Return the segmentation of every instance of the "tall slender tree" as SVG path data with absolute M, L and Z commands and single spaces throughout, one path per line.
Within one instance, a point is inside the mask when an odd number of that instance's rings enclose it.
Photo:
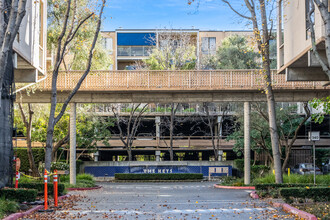
M 233 1 L 221 0 L 224 4 L 228 6 L 233 12 L 243 19 L 247 20 L 252 26 L 254 34 L 254 40 L 261 56 L 262 62 L 262 69 L 260 73 L 264 76 L 265 82 L 263 90 L 266 95 L 267 101 L 269 123 L 269 127 L 271 138 L 272 150 L 274 161 L 275 177 L 276 183 L 282 183 L 283 181 L 281 166 L 281 157 L 279 147 L 280 147 L 278 129 L 276 122 L 275 101 L 272 85 L 271 73 L 270 64 L 271 59 L 270 56 L 270 48 L 269 44 L 272 37 L 272 33 L 273 23 L 272 14 L 276 0 L 241 0 L 242 6 L 239 11 L 233 5 Z M 190 4 L 197 0 L 188 0 L 188 4 Z
M 80 2 L 76 0 L 67 0 L 62 4 L 66 4 L 66 8 L 63 19 L 62 28 L 60 34 L 58 38 L 56 51 L 55 62 L 52 73 L 51 103 L 48 125 L 47 132 L 46 148 L 45 159 L 45 169 L 50 170 L 52 156 L 53 142 L 54 128 L 55 126 L 64 114 L 67 107 L 69 103 L 73 97 L 79 89 L 84 80 L 90 71 L 92 63 L 94 49 L 99 35 L 104 7 L 105 7 L 106 0 L 102 0 L 99 12 L 96 16 L 94 12 L 90 12 L 86 9 L 87 13 L 81 16 L 80 11 L 77 11 L 77 6 Z M 58 115 L 55 115 L 55 112 L 57 104 L 57 80 L 59 73 L 60 66 L 63 62 L 64 57 L 67 52 L 68 47 L 75 37 L 77 33 L 84 25 L 90 19 L 97 19 L 97 23 L 92 43 L 91 44 L 87 61 L 84 72 L 74 88 L 68 96 L 64 102 L 62 107 Z
M 11 169 L 13 155 L 12 136 L 12 123 L 13 119 L 12 114 L 14 97 L 12 92 L 13 88 L 14 79 L 12 55 L 13 53 L 13 43 L 26 12 L 26 0 L 0 0 L 0 66 L 0 161 L 1 165 L 0 168 L 0 188 L 4 187 L 6 184 L 10 184 L 11 180 L 12 168 Z

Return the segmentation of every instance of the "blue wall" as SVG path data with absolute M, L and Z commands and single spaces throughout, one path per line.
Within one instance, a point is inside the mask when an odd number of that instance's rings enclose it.
M 209 167 L 215 168 L 216 167 L 228 168 L 228 172 L 230 177 L 232 174 L 232 167 L 230 166 L 131 166 L 133 167 L 127 166 L 88 166 L 86 167 L 85 168 L 85 173 L 88 173 L 93 175 L 96 177 L 102 177 L 107 176 L 112 177 L 117 173 L 202 173 L 204 177 L 209 175 Z M 216 174 L 212 174 L 211 176 L 225 176 L 228 174 L 226 173 L 220 173 Z
M 155 45 L 155 41 L 154 43 L 155 37 L 155 33 L 117 33 L 117 45 L 120 46 L 151 46 Z

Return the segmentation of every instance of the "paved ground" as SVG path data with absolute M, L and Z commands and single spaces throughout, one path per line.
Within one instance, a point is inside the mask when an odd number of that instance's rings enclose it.
M 202 182 L 187 183 L 102 183 L 103 188 L 98 190 L 89 191 L 71 192 L 71 194 L 78 194 L 87 196 L 82 201 L 78 201 L 74 207 L 67 210 L 57 211 L 57 215 L 65 213 L 67 219 L 77 218 L 84 219 L 188 219 L 268 219 L 295 219 L 281 211 L 276 210 L 268 204 L 259 200 L 253 200 L 248 197 L 249 190 L 214 189 L 212 182 Z

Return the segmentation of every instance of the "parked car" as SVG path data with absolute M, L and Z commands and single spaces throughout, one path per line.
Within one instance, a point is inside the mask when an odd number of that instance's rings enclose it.
M 330 173 L 330 158 L 328 158 L 324 164 L 323 162 L 323 173 L 325 174 Z
M 301 163 L 297 164 L 292 170 L 292 173 L 300 174 L 302 175 L 309 174 L 313 174 L 314 172 L 314 167 L 312 163 Z M 322 173 L 320 169 L 319 169 L 316 165 L 315 170 L 316 175 L 321 175 Z

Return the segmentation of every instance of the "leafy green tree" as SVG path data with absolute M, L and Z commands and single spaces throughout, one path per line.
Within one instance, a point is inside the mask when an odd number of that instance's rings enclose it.
M 311 106 L 312 107 L 318 111 L 320 113 L 315 113 L 312 115 L 312 119 L 316 122 L 318 123 L 322 123 L 324 119 L 325 115 L 330 115 L 330 96 L 327 97 L 319 99 L 316 98 L 314 99 L 310 102 Z
M 258 68 L 259 64 L 257 62 L 258 57 L 258 53 L 256 53 L 254 48 L 248 45 L 247 39 L 244 36 L 234 35 L 228 37 L 223 40 L 222 45 L 218 49 L 215 56 L 210 55 L 206 55 L 202 56 L 201 63 L 202 69 L 254 69 Z
M 143 60 L 142 64 L 146 69 L 153 70 L 182 70 L 195 69 L 196 65 L 197 56 L 196 55 L 196 48 L 193 43 L 194 40 L 190 33 L 183 32 L 179 33 L 174 32 L 170 30 L 169 31 L 159 32 L 158 35 L 158 39 L 150 39 L 150 41 L 153 41 L 160 46 L 158 46 L 152 49 L 148 59 Z
M 62 70 L 86 70 L 90 47 L 94 37 L 95 28 L 98 20 L 95 15 L 93 16 L 85 22 L 82 28 L 79 28 L 74 39 L 72 41 L 68 46 L 63 63 Z M 65 0 L 56 1 L 52 0 L 48 0 L 47 11 L 48 16 L 47 41 L 47 47 L 48 51 L 53 51 L 57 48 L 58 38 L 62 30 L 66 8 Z M 111 65 L 113 62 L 109 56 L 109 52 L 105 48 L 102 41 L 102 37 L 99 36 L 96 43 L 93 55 L 91 69 L 96 70 L 109 70 Z M 77 8 L 76 14 L 79 18 L 76 20 L 80 20 L 87 16 L 92 11 L 88 8 L 94 8 L 95 1 L 79 0 L 79 2 L 75 3 Z
M 296 113 L 291 113 L 297 110 L 297 106 L 292 106 L 285 108 L 277 107 L 276 112 L 277 119 L 277 123 L 279 128 L 279 135 L 281 144 L 280 151 L 282 156 L 281 159 L 283 160 L 282 169 L 283 173 L 289 161 L 290 155 L 293 145 L 297 138 L 298 132 L 310 117 L 311 115 L 307 103 L 304 103 L 305 112 L 305 116 L 303 117 Z M 265 152 L 268 158 L 273 165 L 274 159 L 272 153 L 271 138 L 270 133 L 268 128 L 269 126 L 268 118 L 266 109 L 264 105 L 256 104 L 252 105 L 253 110 L 251 114 L 251 149 L 257 153 Z M 226 139 L 231 140 L 235 140 L 234 150 L 239 156 L 243 153 L 244 149 L 244 139 L 242 138 L 244 135 L 244 131 L 243 127 L 244 121 L 242 115 L 238 115 L 237 126 L 237 130 Z
M 218 60 L 217 67 L 219 69 L 254 69 L 258 68 L 258 63 L 256 62 L 259 54 L 255 52 L 254 48 L 249 46 L 245 37 L 236 35 L 225 38 L 223 41 L 217 52 L 216 56 L 217 62 Z

